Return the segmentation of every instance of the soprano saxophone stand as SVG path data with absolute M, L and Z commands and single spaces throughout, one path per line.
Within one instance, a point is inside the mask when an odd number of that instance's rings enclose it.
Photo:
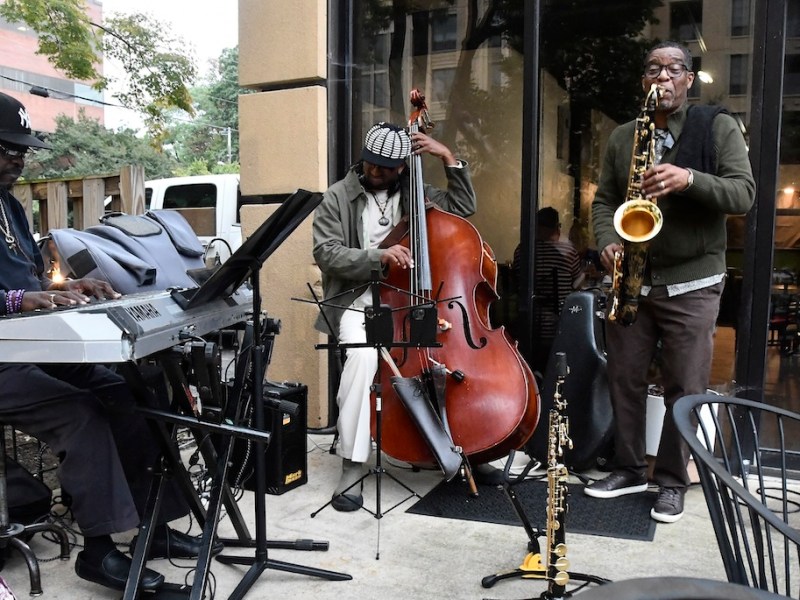
M 568 489 L 566 483 L 569 474 L 567 468 L 560 460 L 565 446 L 572 447 L 572 442 L 569 437 L 567 417 L 561 413 L 566 407 L 566 401 L 560 393 L 568 372 L 566 354 L 559 351 L 556 355 L 556 387 L 549 419 L 548 462 L 547 468 L 548 498 L 546 511 L 547 525 L 545 529 L 533 528 L 513 488 L 514 484 L 525 479 L 533 466 L 539 463 L 533 459 L 513 483 L 508 475 L 514 452 L 506 463 L 504 489 L 529 538 L 528 552 L 520 568 L 487 576 L 480 581 L 484 588 L 489 588 L 501 580 L 513 578 L 533 579 L 547 582 L 549 588 L 538 597 L 544 600 L 558 600 L 571 597 L 589 584 L 603 584 L 611 581 L 598 576 L 567 571 L 569 566 L 565 536 L 565 520 L 568 510 Z M 539 537 L 546 537 L 548 547 L 545 556 L 540 549 Z M 567 590 L 566 586 L 572 580 L 585 582 L 575 589 Z

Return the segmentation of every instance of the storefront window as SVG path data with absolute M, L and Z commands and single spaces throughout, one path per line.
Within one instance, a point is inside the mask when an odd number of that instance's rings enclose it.
M 469 162 L 478 196 L 478 212 L 470 219 L 494 252 L 500 268 L 498 308 L 494 324 L 513 328 L 515 315 L 510 265 L 521 236 L 521 206 L 557 208 L 565 238 L 571 233 L 583 251 L 594 244 L 589 217 L 606 143 L 613 128 L 637 115 L 642 99 L 642 58 L 653 42 L 671 39 L 685 44 L 693 54 L 696 83 L 689 96 L 690 104 L 722 104 L 737 120 L 747 142 L 751 138 L 753 33 L 757 3 L 752 0 L 632 0 L 608 3 L 591 0 L 541 0 L 538 142 L 532 153 L 536 157 L 539 187 L 532 198 L 522 198 L 523 148 L 535 141 L 522 139 L 523 67 L 527 58 L 523 53 L 525 1 L 482 1 L 356 2 L 356 84 L 359 100 L 354 108 L 354 145 L 359 145 L 368 126 L 380 119 L 404 124 L 411 109 L 408 98 L 413 87 L 424 91 L 435 127 L 431 134 L 454 149 L 458 156 Z M 800 187 L 800 92 L 797 82 L 799 50 L 793 40 L 800 36 L 800 0 L 788 0 L 787 42 L 778 209 L 775 267 L 790 272 L 790 285 L 800 285 L 800 244 L 784 240 L 800 237 Z M 728 263 L 730 276 L 722 304 L 711 386 L 724 392 L 734 389 L 734 359 L 743 249 L 746 243 L 742 217 L 730 219 Z M 434 160 L 425 159 L 425 180 L 444 186 L 441 166 Z M 789 364 L 778 359 L 785 375 Z M 780 354 L 780 344 L 768 352 Z

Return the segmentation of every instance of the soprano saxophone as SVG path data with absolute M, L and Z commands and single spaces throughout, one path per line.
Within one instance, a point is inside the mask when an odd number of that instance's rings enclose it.
M 569 427 L 568 418 L 565 412 L 567 403 L 561 392 L 568 370 L 565 352 L 557 353 L 556 383 L 552 407 L 549 414 L 547 473 L 548 486 L 547 519 L 546 533 L 548 558 L 546 578 L 548 582 L 548 591 L 546 597 L 550 599 L 556 599 L 565 597 L 565 589 L 570 577 L 568 572 L 569 564 L 565 534 L 565 524 L 568 507 L 567 503 L 568 489 L 567 483 L 568 470 L 562 461 L 565 447 L 571 449 L 572 441 L 569 436 Z
M 659 232 L 663 224 L 663 214 L 654 201 L 644 197 L 641 184 L 644 173 L 655 165 L 655 142 L 653 114 L 658 105 L 660 90 L 654 83 L 645 98 L 639 115 L 636 119 L 632 155 L 625 202 L 616 210 L 613 221 L 616 232 L 623 240 L 623 250 L 615 252 L 610 303 L 608 317 L 609 321 L 628 326 L 636 320 L 649 243 Z

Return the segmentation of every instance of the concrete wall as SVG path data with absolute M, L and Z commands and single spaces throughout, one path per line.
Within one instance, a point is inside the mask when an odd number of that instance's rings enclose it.
M 327 3 L 323 0 L 296 0 L 289 2 L 274 0 L 239 0 L 240 85 L 257 92 L 239 96 L 240 132 L 241 190 L 243 195 L 287 195 L 299 188 L 322 192 L 327 186 L 327 95 L 324 83 L 327 67 Z M 313 329 L 317 311 L 314 305 L 293 301 L 296 297 L 311 298 L 307 283 L 319 287 L 320 277 L 311 253 L 311 221 L 309 217 L 266 262 L 262 270 L 263 307 L 270 316 L 281 321 L 282 326 L 267 373 L 269 380 L 302 382 L 309 387 L 308 424 L 312 427 L 327 426 L 327 352 L 315 349 L 316 344 L 327 341 Z M 268 205 L 243 207 L 241 214 L 244 236 L 251 234 L 276 208 Z

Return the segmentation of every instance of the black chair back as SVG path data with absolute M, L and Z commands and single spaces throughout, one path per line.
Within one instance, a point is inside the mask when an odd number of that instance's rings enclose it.
M 800 483 L 791 477 L 800 462 L 800 455 L 791 449 L 800 439 L 800 415 L 779 408 L 748 400 L 710 394 L 686 396 L 674 404 L 673 415 L 678 429 L 688 444 L 694 457 L 726 573 L 729 582 L 769 591 L 793 598 L 800 598 Z

